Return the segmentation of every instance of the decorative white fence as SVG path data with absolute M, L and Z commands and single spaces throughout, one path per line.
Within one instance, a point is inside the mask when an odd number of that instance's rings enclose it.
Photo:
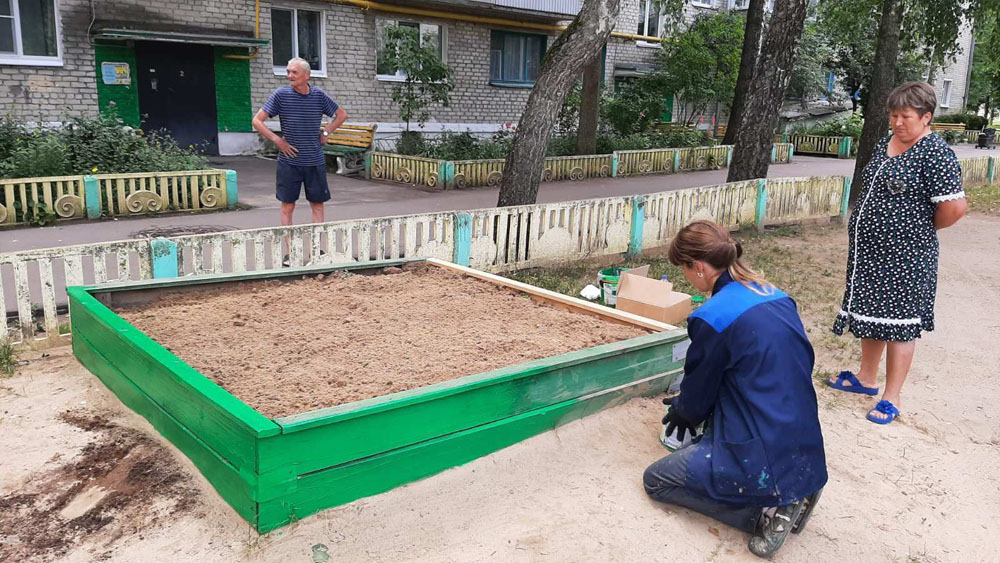
M 365 262 L 384 259 L 436 257 L 490 271 L 512 270 L 596 256 L 629 253 L 666 245 L 680 228 L 696 219 L 710 219 L 730 229 L 835 217 L 846 218 L 850 180 L 842 177 L 799 177 L 748 181 L 635 196 L 605 198 L 571 202 L 392 217 L 84 245 L 0 254 L 0 310 L 7 313 L 6 329 L 15 342 L 30 345 L 50 345 L 68 340 L 65 286 L 228 272 L 258 271 L 281 268 L 287 254 L 291 267 L 326 263 Z M 992 158 L 962 161 L 967 181 L 992 184 L 995 172 Z

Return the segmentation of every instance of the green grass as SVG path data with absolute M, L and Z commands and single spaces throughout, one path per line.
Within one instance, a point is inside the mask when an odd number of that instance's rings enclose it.
M 4 337 L 0 337 L 0 378 L 8 378 L 14 376 L 16 373 L 18 365 L 17 353 L 13 343 L 7 335 L 2 336 Z
M 967 189 L 966 194 L 970 209 L 979 212 L 991 215 L 1000 216 L 1000 185 L 994 185 L 992 186 L 983 186 Z

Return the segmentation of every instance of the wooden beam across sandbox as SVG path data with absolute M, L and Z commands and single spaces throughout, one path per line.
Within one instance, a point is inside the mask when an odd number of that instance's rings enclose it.
M 528 295 L 536 301 L 655 331 L 651 334 L 498 369 L 406 391 L 271 420 L 247 405 L 117 315 L 110 307 L 152 301 L 163 291 L 191 290 L 252 280 L 287 280 L 345 270 L 372 274 L 413 261 L 394 260 L 138 282 L 69 289 L 74 353 L 124 404 L 144 417 L 195 464 L 222 497 L 259 532 L 266 532 L 318 511 L 379 493 L 467 462 L 573 420 L 638 396 L 660 393 L 680 374 L 686 333 L 681 329 L 446 262 L 427 260 L 428 264 L 495 283 Z

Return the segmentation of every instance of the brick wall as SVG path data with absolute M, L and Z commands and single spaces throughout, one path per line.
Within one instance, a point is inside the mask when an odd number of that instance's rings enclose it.
M 0 65 L 0 105 L 32 121 L 56 121 L 64 116 L 96 112 L 98 106 L 113 101 L 126 106 L 123 91 L 98 87 L 99 72 L 95 64 L 95 51 L 86 33 L 92 21 L 88 0 L 60 0 L 64 62 L 63 67 L 37 67 Z M 375 79 L 375 18 L 393 17 L 321 1 L 261 2 L 261 7 L 261 37 L 271 38 L 270 10 L 272 6 L 321 10 L 325 13 L 327 77 L 316 77 L 314 82 L 342 104 L 355 122 L 399 122 L 398 111 L 390 98 L 392 83 Z M 450 107 L 435 107 L 431 109 L 432 121 L 451 123 L 499 123 L 518 120 L 531 90 L 489 85 L 489 60 L 490 26 L 459 22 L 419 18 L 424 22 L 445 26 L 447 62 L 455 71 L 456 88 L 452 93 Z M 132 0 L 94 1 L 97 20 L 144 22 L 165 26 L 193 26 L 249 32 L 253 25 L 253 2 L 249 0 L 183 0 L 155 3 Z M 272 90 L 286 83 L 283 75 L 274 75 L 271 48 L 266 46 L 249 64 L 217 58 L 217 80 L 227 91 L 218 93 L 220 130 L 249 131 L 249 119 Z M 606 79 L 612 81 L 615 62 L 652 62 L 659 49 L 638 46 L 635 41 L 614 39 L 609 43 Z M 638 23 L 638 0 L 625 0 L 617 29 L 634 34 Z M 98 51 L 102 60 L 125 57 L 124 52 Z M 690 15 L 701 9 L 688 7 Z M 727 0 L 714 0 L 721 5 Z
M 392 82 L 377 80 L 375 76 L 376 59 L 375 28 L 376 17 L 393 18 L 397 16 L 362 12 L 354 7 L 328 4 L 282 3 L 276 6 L 324 10 L 326 29 L 327 78 L 314 77 L 312 81 L 343 106 L 352 122 L 400 122 L 398 109 L 391 99 Z M 531 89 L 498 87 L 489 84 L 489 63 L 490 27 L 463 22 L 425 18 L 414 18 L 409 21 L 440 25 L 445 28 L 446 61 L 453 70 L 456 87 L 451 94 L 450 107 L 431 107 L 431 121 L 457 123 L 498 123 L 518 120 Z M 272 64 L 272 52 L 269 46 L 251 64 L 254 109 L 259 108 L 273 90 L 287 83 L 283 73 L 275 76 Z M 262 36 L 271 37 L 270 9 L 273 3 L 263 2 Z
M 958 41 L 961 49 L 955 61 L 948 64 L 937 72 L 934 86 L 939 106 L 936 111 L 936 115 L 940 115 L 963 112 L 967 101 L 968 75 L 970 60 L 972 53 L 972 26 L 965 26 L 961 31 Z M 951 90 L 949 107 L 940 107 L 944 100 L 944 89 L 946 80 L 951 80 Z

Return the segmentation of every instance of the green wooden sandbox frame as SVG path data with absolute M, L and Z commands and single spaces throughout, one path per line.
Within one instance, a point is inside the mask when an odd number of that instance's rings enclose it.
M 161 290 L 199 289 L 209 285 L 269 279 L 293 279 L 341 270 L 371 273 L 409 261 L 396 260 L 362 264 L 334 265 L 69 288 L 74 355 L 126 405 L 146 419 L 194 463 L 226 502 L 262 534 L 313 513 L 381 492 L 467 462 L 563 424 L 636 397 L 663 392 L 680 373 L 686 331 L 658 323 L 662 332 L 468 376 L 416 389 L 271 420 L 230 394 L 113 312 L 108 306 L 149 301 Z M 589 309 L 590 314 L 606 315 L 610 320 L 650 327 L 650 321 L 611 310 L 600 314 L 594 305 L 507 280 L 502 284 L 530 293 L 532 298 L 562 307 Z M 496 277 L 438 261 L 427 261 L 485 279 Z

